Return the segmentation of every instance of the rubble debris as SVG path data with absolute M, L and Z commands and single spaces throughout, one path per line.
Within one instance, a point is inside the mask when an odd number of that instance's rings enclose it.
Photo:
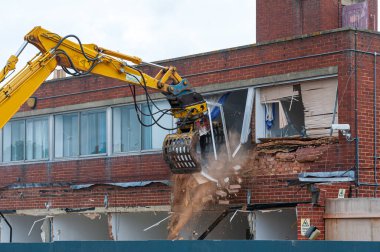
M 209 181 L 209 178 L 203 178 L 198 174 L 177 174 L 172 176 L 173 184 L 173 195 L 172 208 L 173 214 L 168 227 L 169 232 L 168 237 L 169 240 L 177 239 L 180 231 L 188 222 L 193 215 L 198 212 L 203 210 L 207 206 L 213 204 L 221 205 L 225 206 L 230 205 L 232 199 L 234 199 L 240 191 L 243 180 L 240 176 L 240 173 L 244 170 L 240 164 L 229 162 L 220 162 L 220 160 L 215 162 L 214 169 L 209 169 L 208 174 L 214 179 Z
M 98 213 L 86 213 L 82 215 L 92 220 L 99 219 L 101 219 L 101 215 Z
M 217 190 L 215 194 L 218 196 L 222 197 L 226 197 L 228 194 L 228 193 L 222 190 Z
M 260 138 L 261 143 L 257 144 L 257 150 L 259 154 L 275 154 L 279 152 L 284 152 L 284 153 L 296 151 L 299 147 L 315 147 L 323 145 L 332 144 L 338 143 L 338 137 L 333 136 L 331 137 L 309 138 L 296 137 L 278 138 Z
M 241 185 L 237 184 L 233 184 L 235 185 L 229 185 L 229 189 L 233 190 L 234 189 L 241 189 Z
M 277 161 L 284 162 L 294 162 L 296 158 L 295 157 L 295 153 L 290 153 L 278 152 L 277 154 L 276 152 L 275 158 Z
M 172 209 L 173 213 L 169 223 L 168 230 L 168 239 L 172 240 L 178 238 L 179 233 L 193 215 L 193 213 L 201 211 L 205 207 L 204 197 L 207 197 L 209 195 L 213 195 L 216 190 L 216 184 L 213 182 L 209 182 L 202 184 L 198 184 L 194 177 L 188 174 L 177 174 L 173 176 L 173 196 Z
M 324 150 L 312 148 L 308 147 L 309 148 L 299 148 L 296 152 L 296 161 L 300 163 L 310 162 L 314 162 L 321 159 L 324 153 Z
M 145 232 L 154 227 L 158 226 L 158 225 L 171 217 L 171 213 L 170 215 L 161 220 L 154 224 L 148 227 L 143 230 Z
M 218 204 L 223 205 L 228 205 L 229 204 L 229 200 L 220 200 L 219 199 Z

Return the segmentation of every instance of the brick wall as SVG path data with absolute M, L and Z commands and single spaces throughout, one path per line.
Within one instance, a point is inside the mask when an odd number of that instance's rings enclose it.
M 257 31 L 257 42 L 261 42 L 299 35 L 339 28 L 342 26 L 342 9 L 341 0 L 286 0 L 282 1 L 268 0 L 257 0 L 257 13 L 256 17 Z M 378 30 L 376 21 L 377 13 L 377 0 L 367 0 L 369 9 L 369 30 Z M 377 28 L 374 29 L 374 23 Z
M 314 32 L 339 28 L 339 14 L 341 10 L 338 0 L 288 0 L 284 1 L 266 0 L 257 0 L 257 16 L 257 42 L 261 42 L 271 40 L 305 34 Z
M 3 189 L 0 193 L 0 209 L 15 209 L 44 208 L 47 201 L 57 208 L 76 207 L 103 206 L 104 196 L 108 194 L 110 205 L 118 206 L 167 205 L 170 199 L 170 187 L 160 184 L 134 188 L 122 188 L 110 186 L 97 186 L 81 190 L 72 190 L 66 185 L 59 186 L 59 183 L 97 183 L 171 179 L 167 167 L 160 154 L 117 157 L 101 157 L 89 159 L 38 163 L 30 163 L 2 166 L 3 172 L 0 178 L 0 184 Z M 187 76 L 194 87 L 211 85 L 217 90 L 222 87 L 222 83 L 310 70 L 334 66 L 338 66 L 339 123 L 350 123 L 353 136 L 355 138 L 355 99 L 354 53 L 347 49 L 354 49 L 355 31 L 349 30 L 340 30 L 301 38 L 241 47 L 159 62 L 164 65 L 176 65 L 181 76 Z M 287 161 L 276 155 L 258 155 L 253 146 L 246 165 L 247 171 L 243 188 L 234 203 L 245 203 L 247 190 L 252 191 L 252 203 L 297 202 L 309 202 L 312 198 L 306 187 L 287 186 L 287 180 L 297 178 L 298 173 L 304 171 L 344 171 L 355 166 L 355 142 L 348 142 L 340 134 L 339 143 L 312 148 L 300 149 L 295 155 L 312 155 L 317 152 L 322 153 L 318 159 L 311 162 Z M 130 95 L 124 83 L 103 77 L 88 76 L 80 78 L 70 78 L 46 82 L 34 95 L 39 98 L 36 110 L 123 97 Z M 374 132 L 373 121 L 373 55 L 358 53 L 358 118 L 360 146 L 360 182 L 374 183 L 373 162 L 373 136 Z M 323 199 L 329 197 L 335 198 L 337 194 L 337 185 L 320 187 L 322 196 L 318 205 L 302 204 L 297 207 L 298 219 L 311 215 L 312 221 L 323 231 Z M 380 52 L 380 34 L 359 31 L 357 35 L 357 46 L 360 51 Z M 365 197 L 374 195 L 374 187 L 361 186 L 353 189 L 352 197 Z M 7 189 L 13 185 L 23 185 L 31 183 L 43 183 L 37 188 Z M 146 73 L 155 74 L 151 68 L 145 68 Z M 349 188 L 352 184 L 348 183 L 342 186 Z M 380 98 L 376 103 L 380 107 Z M 30 110 L 24 107 L 23 111 Z M 253 129 L 255 123 L 252 119 Z

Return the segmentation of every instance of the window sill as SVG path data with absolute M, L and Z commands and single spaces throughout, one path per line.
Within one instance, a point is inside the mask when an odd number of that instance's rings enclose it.
M 17 165 L 28 164 L 32 164 L 45 163 L 49 161 L 48 159 L 39 159 L 37 160 L 30 160 L 14 161 L 4 162 L 0 162 L 0 166 L 8 166 Z
M 105 154 L 98 154 L 82 156 L 56 158 L 52 160 L 45 159 L 45 160 L 23 161 L 16 161 L 4 163 L 0 163 L 0 167 L 3 166 L 12 166 L 30 164 L 42 164 L 50 162 L 51 163 L 57 162 L 74 161 L 86 160 L 102 158 L 114 158 L 118 157 L 137 156 L 141 156 L 158 154 L 162 153 L 162 149 L 155 149 L 153 150 L 146 150 L 138 152 L 113 153 L 112 155 L 108 156 Z

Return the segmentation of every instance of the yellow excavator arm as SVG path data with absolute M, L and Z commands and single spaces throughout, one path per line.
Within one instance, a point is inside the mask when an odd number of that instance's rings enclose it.
M 178 119 L 176 133 L 167 136 L 164 141 L 163 148 L 164 157 L 173 173 L 192 173 L 200 170 L 200 159 L 195 150 L 199 137 L 200 126 L 203 130 L 208 126 L 207 106 L 203 97 L 192 88 L 187 80 L 182 78 L 177 72 L 175 67 L 166 67 L 151 63 L 144 62 L 138 57 L 127 55 L 100 47 L 94 44 L 83 44 L 74 34 L 63 37 L 39 27 L 36 27 L 25 36 L 25 42 L 17 53 L 11 56 L 0 74 L 0 82 L 4 81 L 9 73 L 14 70 L 20 54 L 28 43 L 32 44 L 41 51 L 31 60 L 0 89 L 0 129 L 4 126 L 26 101 L 33 94 L 55 69 L 57 66 L 61 66 L 64 71 L 75 76 L 86 74 L 96 74 L 123 81 L 130 85 L 142 87 L 146 93 L 149 89 L 159 91 L 165 95 L 171 106 L 171 114 Z M 127 62 L 135 64 L 146 64 L 160 69 L 154 78 Z M 70 41 L 74 39 L 76 42 Z

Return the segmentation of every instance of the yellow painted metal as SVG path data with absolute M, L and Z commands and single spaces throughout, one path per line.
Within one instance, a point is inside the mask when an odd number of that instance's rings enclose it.
M 2 82 L 6 77 L 9 72 L 15 69 L 16 65 L 17 61 L 18 63 L 18 59 L 15 55 L 11 55 L 7 62 L 6 66 L 3 69 L 0 73 L 0 82 Z
M 69 39 L 77 38 L 74 36 L 68 36 L 63 38 L 56 34 L 48 31 L 40 27 L 36 27 L 25 36 L 25 40 L 38 48 L 42 52 L 33 59 L 19 72 L 0 89 L 0 128 L 2 128 L 27 100 L 33 94 L 55 69 L 57 65 L 83 73 L 89 73 L 96 74 L 123 81 L 129 84 L 160 91 L 169 96 L 176 96 L 178 91 L 173 88 L 172 84 L 178 84 L 183 80 L 180 75 L 176 72 L 176 68 L 171 66 L 160 70 L 156 76 L 152 77 L 129 65 L 125 61 L 139 64 L 143 62 L 139 57 L 131 56 L 99 47 L 94 44 L 82 44 L 73 42 Z M 207 103 L 199 100 L 200 104 L 190 105 L 184 107 L 171 109 L 173 116 L 185 124 L 177 130 L 177 135 L 171 135 L 176 139 L 181 139 L 186 140 L 186 136 L 181 134 L 183 129 L 187 130 L 192 134 L 196 134 L 192 131 L 195 121 L 198 121 L 207 111 Z M 14 69 L 17 62 L 19 53 L 12 55 L 0 75 L 0 84 L 10 71 Z M 195 169 L 191 170 L 199 170 L 198 163 L 194 163 Z M 174 169 L 176 173 L 182 173 L 181 169 Z M 194 151 L 195 146 L 191 145 L 190 152 Z M 192 92 L 190 88 L 184 90 Z M 183 85 L 188 85 L 184 80 Z M 171 155 L 175 155 L 174 151 Z
M 176 118 L 191 118 L 191 117 L 203 114 L 206 112 L 207 112 L 207 105 L 205 101 L 204 103 L 198 104 L 191 106 L 189 106 L 184 109 L 182 109 L 178 111 L 174 110 L 173 112 L 173 116 Z
M 146 85 L 147 88 L 154 89 L 170 93 L 168 80 L 172 80 L 177 83 L 177 76 L 169 76 L 164 81 L 152 77 L 144 73 L 138 71 L 132 67 L 125 64 L 121 59 L 127 60 L 136 63 L 141 62 L 140 58 L 119 53 L 99 47 L 94 44 L 83 44 L 83 50 L 88 58 L 97 58 L 96 67 L 91 72 L 91 73 L 125 81 L 133 85 Z M 56 34 L 48 31 L 40 27 L 36 27 L 24 37 L 27 41 L 35 46 L 42 52 L 46 52 L 54 48 L 65 51 L 67 55 L 71 58 L 72 62 L 78 70 L 83 71 L 89 70 L 92 64 L 83 54 L 79 44 L 66 39 L 57 47 L 58 44 L 62 38 Z M 57 54 L 59 65 L 69 68 L 71 67 L 67 57 L 62 54 Z
M 42 55 L 41 55 L 30 62 L 15 76 L 4 86 L 0 90 L 0 128 L 2 128 L 19 109 L 24 102 L 32 95 L 57 66 L 57 62 L 54 56 L 48 52 Z
M 132 56 L 120 53 L 121 52 L 116 52 L 108 49 L 99 47 L 98 50 L 98 51 L 108 55 L 116 57 L 122 59 L 132 62 L 136 64 L 140 64 L 142 63 L 142 59 L 138 57 L 134 56 Z

